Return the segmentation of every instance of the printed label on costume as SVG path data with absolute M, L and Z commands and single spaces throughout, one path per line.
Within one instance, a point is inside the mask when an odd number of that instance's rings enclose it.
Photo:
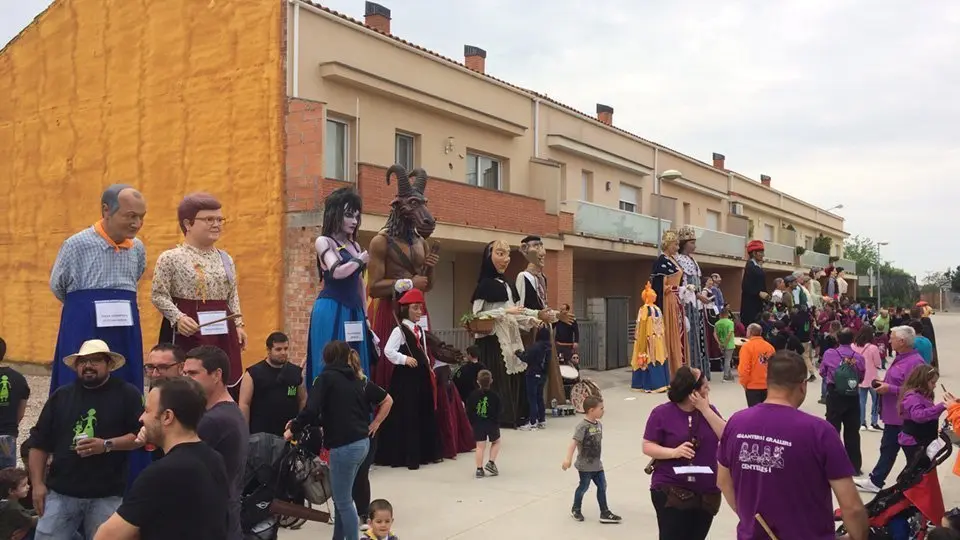
M 201 335 L 206 336 L 224 335 L 228 333 L 228 321 L 224 320 L 227 316 L 226 311 L 206 311 L 197 313 L 198 318 L 197 321 L 200 326 Z
M 344 323 L 345 342 L 362 342 L 364 338 L 364 321 L 349 321 Z
M 129 301 L 125 300 L 108 300 L 106 301 L 95 301 L 96 319 L 97 327 L 101 328 L 112 327 L 130 327 L 134 325 L 131 306 Z
M 416 324 L 422 328 L 424 330 L 429 330 L 428 323 L 428 316 L 424 315 L 423 314 Z

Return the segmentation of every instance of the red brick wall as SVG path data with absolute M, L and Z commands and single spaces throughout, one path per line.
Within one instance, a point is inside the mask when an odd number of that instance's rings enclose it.
M 463 183 L 440 179 L 430 178 L 426 190 L 430 211 L 438 222 L 546 236 L 557 236 L 559 232 L 558 216 L 546 214 L 544 201 L 526 196 L 480 188 Z M 390 203 L 396 195 L 396 184 L 387 185 L 385 181 L 386 168 L 368 164 L 359 164 L 359 189 L 364 202 L 364 211 L 376 214 L 388 214 Z
M 323 104 L 301 99 L 288 99 L 285 127 L 286 143 L 286 154 L 285 211 L 289 212 L 322 210 L 324 195 L 321 188 L 321 181 L 323 177 L 323 138 L 325 133 Z
M 548 280 L 548 301 L 551 307 L 557 308 L 564 303 L 573 305 L 573 252 L 571 248 L 559 251 L 547 251 L 544 270 Z

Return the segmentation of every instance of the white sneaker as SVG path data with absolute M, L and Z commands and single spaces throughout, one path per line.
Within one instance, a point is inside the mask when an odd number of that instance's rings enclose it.
M 521 431 L 529 431 L 536 428 L 535 427 L 534 425 L 528 423 L 520 426 L 517 429 Z
M 877 493 L 882 489 L 875 485 L 868 475 L 863 478 L 858 478 L 854 480 L 854 481 L 857 486 L 858 490 L 869 493 Z
M 537 424 L 536 423 L 536 428 L 540 430 L 543 430 L 547 428 L 546 422 L 541 422 Z
M 860 431 L 868 431 L 870 430 L 866 424 L 862 424 L 860 427 Z

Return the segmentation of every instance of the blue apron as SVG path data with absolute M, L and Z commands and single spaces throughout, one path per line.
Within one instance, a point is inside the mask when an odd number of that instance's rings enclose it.
M 143 375 L 143 348 L 136 292 L 111 289 L 91 289 L 75 291 L 67 294 L 63 305 L 56 348 L 52 366 L 51 392 L 76 380 L 76 372 L 63 363 L 65 357 L 78 352 L 83 342 L 93 339 L 100 339 L 107 343 L 111 351 L 123 355 L 126 361 L 123 367 L 111 373 L 112 377 L 120 378 L 142 391 L 144 386 Z M 125 300 L 130 302 L 133 325 L 128 327 L 98 327 L 95 302 L 106 300 Z M 141 449 L 129 453 L 128 466 L 128 486 L 150 462 L 150 454 Z

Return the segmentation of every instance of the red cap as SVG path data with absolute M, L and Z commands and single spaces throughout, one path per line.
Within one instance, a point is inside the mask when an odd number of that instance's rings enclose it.
M 397 302 L 402 305 L 419 304 L 424 304 L 425 300 L 422 292 L 418 289 L 411 289 L 404 294 Z
M 747 245 L 747 250 L 748 254 L 757 251 L 764 251 L 765 247 L 763 241 L 759 240 L 751 240 Z

